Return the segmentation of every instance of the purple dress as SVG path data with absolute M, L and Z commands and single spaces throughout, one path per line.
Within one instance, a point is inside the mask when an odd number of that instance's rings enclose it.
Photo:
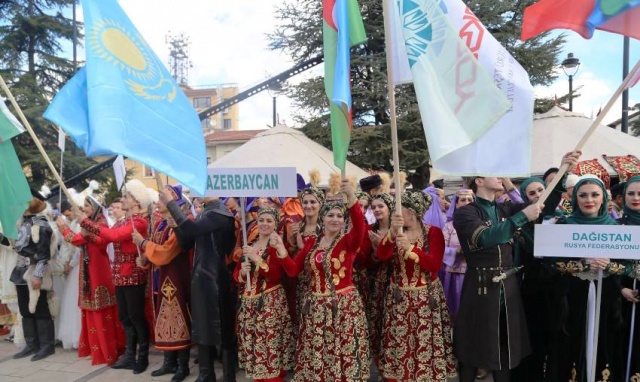
M 445 251 L 443 259 L 444 264 L 443 269 L 444 271 L 441 278 L 449 310 L 452 317 L 457 316 L 458 310 L 460 305 L 460 301 L 463 282 L 467 267 L 466 262 L 462 254 L 458 255 L 456 253 L 460 246 L 457 234 L 453 226 L 453 221 L 448 221 L 443 228 L 443 232 L 445 240 Z

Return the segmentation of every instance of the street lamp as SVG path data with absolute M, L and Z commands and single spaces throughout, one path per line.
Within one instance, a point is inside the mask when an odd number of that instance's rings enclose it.
M 569 79 L 569 111 L 573 110 L 572 105 L 572 101 L 573 95 L 572 96 L 573 85 L 572 87 L 573 80 L 573 76 L 578 72 L 580 65 L 580 60 L 575 57 L 573 53 L 569 53 L 566 59 L 562 61 L 561 65 L 565 74 Z
M 272 127 L 275 127 L 277 122 L 277 114 L 276 99 L 279 94 L 282 90 L 282 86 L 280 82 L 276 82 L 268 87 L 267 89 L 268 93 L 272 98 L 273 102 L 273 122 Z

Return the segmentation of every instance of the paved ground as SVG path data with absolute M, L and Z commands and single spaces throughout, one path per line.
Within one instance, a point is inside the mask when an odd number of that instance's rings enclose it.
M 0 382 L 73 382 L 71 381 L 82 382 L 88 381 L 95 382 L 170 381 L 171 375 L 159 377 L 151 377 L 151 371 L 159 368 L 162 362 L 162 353 L 152 351 L 150 357 L 150 365 L 146 372 L 135 376 L 130 370 L 114 370 L 103 365 L 91 366 L 91 360 L 79 359 L 76 351 L 67 351 L 57 347 L 55 354 L 41 361 L 31 362 L 29 357 L 17 360 L 12 359 L 12 355 L 20 350 L 12 343 L 4 341 L 5 336 L 0 338 Z M 184 381 L 191 382 L 197 378 L 198 369 L 191 358 L 191 375 Z M 250 382 L 241 370 L 237 375 L 237 382 Z M 219 378 L 222 374 L 220 362 L 215 362 L 216 374 Z M 483 382 L 492 382 L 490 377 Z M 456 378 L 449 382 L 457 382 Z

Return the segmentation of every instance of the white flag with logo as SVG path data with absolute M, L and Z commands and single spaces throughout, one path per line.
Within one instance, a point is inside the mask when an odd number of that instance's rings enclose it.
M 461 0 L 387 0 L 393 2 L 398 14 L 413 80 L 415 86 L 433 166 L 442 174 L 461 175 L 527 176 L 530 172 L 530 151 L 534 96 L 527 73 L 496 39 L 487 30 Z M 447 44 L 465 48 L 457 54 L 462 58 L 448 66 L 455 77 L 448 79 L 441 74 L 425 73 L 425 68 L 412 65 L 412 55 L 416 50 L 416 26 L 419 21 L 427 24 L 431 37 L 429 48 L 434 47 L 431 53 L 437 53 L 437 42 L 446 38 Z M 420 93 L 434 93 L 434 82 L 439 83 L 437 87 L 451 103 L 456 101 L 466 103 L 467 109 L 463 114 L 458 108 L 455 116 L 463 130 L 474 132 L 467 136 L 474 138 L 465 140 L 452 128 L 453 124 L 445 119 L 433 118 L 439 114 L 436 104 L 422 102 Z M 407 73 L 395 67 L 394 82 L 405 82 Z M 440 136 L 444 150 L 434 146 L 430 135 Z M 488 125 L 485 124 L 499 109 L 504 111 Z M 444 62 L 432 65 L 435 70 L 445 70 Z M 421 21 L 417 9 L 422 9 L 427 21 Z M 393 54 L 401 57 L 401 53 L 392 47 Z M 500 94 L 498 98 L 488 89 L 495 90 Z M 503 101 L 507 102 L 507 107 L 502 109 Z M 458 41 L 454 44 L 450 42 L 453 37 Z M 398 35 L 393 39 L 398 42 Z
M 397 4 L 400 24 L 408 61 L 412 76 L 431 160 L 434 167 L 443 173 L 457 173 L 466 170 L 466 163 L 451 163 L 449 157 L 454 153 L 470 145 L 480 137 L 509 109 L 510 105 L 505 95 L 495 86 L 492 78 L 480 65 L 459 37 L 443 11 L 440 0 L 399 0 Z

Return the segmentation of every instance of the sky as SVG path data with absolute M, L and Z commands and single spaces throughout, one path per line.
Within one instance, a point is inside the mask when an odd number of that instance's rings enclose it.
M 190 38 L 190 50 L 192 65 L 189 74 L 189 84 L 196 87 L 215 86 L 219 84 L 236 83 L 241 91 L 294 66 L 292 60 L 281 52 L 268 50 L 268 35 L 278 24 L 275 15 L 276 5 L 281 4 L 283 0 L 152 0 L 120 0 L 121 5 L 139 31 L 161 60 L 167 64 L 169 51 L 166 36 L 183 34 Z M 582 85 L 581 96 L 574 100 L 574 111 L 590 116 L 604 106 L 622 81 L 622 59 L 623 37 L 598 30 L 591 40 L 586 40 L 571 31 L 566 31 L 567 39 L 560 61 L 570 52 L 580 59 L 581 65 L 573 81 L 574 89 Z M 263 129 L 272 124 L 272 97 L 265 91 L 238 104 L 240 113 L 240 129 Z M 558 78 L 551 86 L 535 88 L 537 96 L 562 96 L 568 92 L 568 78 L 558 67 Z M 280 122 L 295 126 L 293 116 L 296 112 L 290 99 L 278 95 L 277 108 Z M 631 69 L 640 58 L 640 42 L 632 40 L 630 65 Z M 620 99 L 603 121 L 607 123 L 619 118 L 622 112 Z M 630 91 L 630 106 L 640 103 L 640 84 Z M 290 80 L 298 82 L 312 74 L 323 73 L 319 66 Z M 83 51 L 78 55 L 82 59 Z

